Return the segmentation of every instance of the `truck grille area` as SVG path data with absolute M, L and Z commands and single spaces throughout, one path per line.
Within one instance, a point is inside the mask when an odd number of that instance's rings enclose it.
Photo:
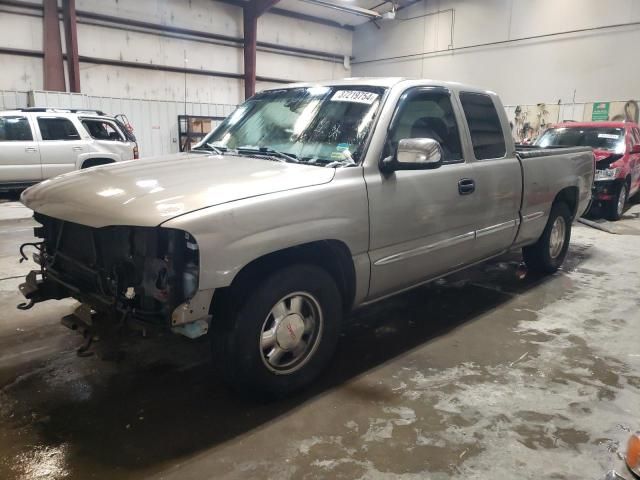
M 44 240 L 40 260 L 44 279 L 58 283 L 68 290 L 69 295 L 101 311 L 112 310 L 127 312 L 141 319 L 168 320 L 174 308 L 194 294 L 197 287 L 198 249 L 194 239 L 185 231 L 155 227 L 140 227 L 118 226 L 94 228 L 53 218 L 36 213 L 34 217 L 42 226 L 35 229 L 35 234 Z

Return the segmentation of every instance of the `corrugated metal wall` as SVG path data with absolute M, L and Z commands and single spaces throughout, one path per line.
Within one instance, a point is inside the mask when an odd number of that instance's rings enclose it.
M 10 110 L 20 108 L 24 108 L 28 106 L 28 92 L 24 91 L 14 91 L 0 90 L 0 110 Z
M 15 91 L 0 91 L 0 110 L 31 107 L 70 108 L 83 108 L 100 110 L 113 115 L 123 113 L 127 116 L 132 125 L 139 144 L 141 156 L 146 157 L 178 152 L 179 148 L 178 139 L 178 115 L 212 116 L 226 117 L 235 109 L 235 105 L 164 101 L 92 96 L 81 94 L 62 92 L 40 91 L 23 92 Z M 215 127 L 220 122 L 214 122 Z

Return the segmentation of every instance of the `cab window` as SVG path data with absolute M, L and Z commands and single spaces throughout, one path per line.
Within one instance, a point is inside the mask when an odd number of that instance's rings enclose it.
M 460 98 L 469 129 L 473 148 L 475 156 L 477 160 L 500 158 L 505 156 L 506 152 L 506 147 L 504 135 L 497 110 L 490 96 L 485 94 L 471 93 L 464 92 L 460 94 Z
M 463 161 L 459 131 L 450 97 L 449 92 L 441 89 L 418 89 L 406 93 L 400 101 L 400 107 L 394 118 L 385 146 L 384 157 L 391 155 L 396 151 L 399 140 L 413 138 L 430 138 L 439 142 L 443 151 L 443 163 L 453 163 Z

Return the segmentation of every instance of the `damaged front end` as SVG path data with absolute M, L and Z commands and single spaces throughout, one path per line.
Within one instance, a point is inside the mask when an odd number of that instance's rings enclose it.
M 83 304 L 71 318 L 65 317 L 63 324 L 75 329 L 90 329 L 93 317 L 98 317 L 113 325 L 125 325 L 146 331 L 153 329 L 169 329 L 192 338 L 206 334 L 209 323 L 209 306 L 213 291 L 198 291 L 199 263 L 199 250 L 195 239 L 186 231 L 156 227 L 115 226 L 95 228 L 57 219 L 36 213 L 33 218 L 42 225 L 33 230 L 41 241 L 23 245 L 20 250 L 22 257 L 26 260 L 25 247 L 36 247 L 33 259 L 41 267 L 28 273 L 26 281 L 18 287 L 29 303 L 18 306 L 23 309 L 29 308 L 36 303 L 51 299 L 75 298 Z

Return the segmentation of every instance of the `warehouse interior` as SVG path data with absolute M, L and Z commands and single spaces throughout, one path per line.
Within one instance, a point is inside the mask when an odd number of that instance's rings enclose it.
M 640 2 L 631 0 L 0 0 L 0 437 L 0 479 L 246 479 L 250 478 L 477 479 L 546 478 L 640 479 L 640 299 L 640 65 L 633 56 L 640 39 Z M 187 295 L 182 319 L 159 334 L 142 326 L 122 337 L 116 352 L 100 352 L 107 334 L 70 320 L 82 302 L 90 319 L 101 313 L 82 288 L 38 299 L 26 277 L 36 267 L 44 277 L 53 233 L 66 238 L 50 219 L 90 229 L 166 227 L 181 234 L 166 241 L 196 252 L 181 278 L 195 268 L 200 290 L 215 279 L 207 298 Z M 335 309 L 342 318 L 327 365 L 286 395 L 269 398 L 228 387 L 235 356 L 219 357 L 241 344 L 212 337 L 242 330 L 222 317 L 242 314 L 247 298 L 260 300 L 265 283 L 278 284 L 301 257 L 316 269 L 298 270 L 298 278 L 335 278 L 340 308 L 309 297 L 307 308 L 324 322 Z M 268 143 L 253 150 L 227 142 L 253 106 L 271 97 L 299 115 L 287 134 L 299 134 L 325 102 L 370 109 L 358 118 L 358 140 L 336 140 L 325 163 Z M 436 138 L 437 166 L 401 167 L 403 138 L 387 149 L 412 88 L 448 99 L 459 149 L 447 149 L 451 128 Z M 505 154 L 480 157 L 465 94 L 490 97 Z M 449 258 L 443 245 L 461 244 L 469 235 L 462 225 L 503 207 L 512 201 L 518 214 L 474 227 L 471 237 L 478 242 L 500 231 L 511 234 L 510 244 L 473 257 L 462 246 Z M 540 275 L 530 258 L 546 235 L 553 268 Z M 94 255 L 108 258 L 105 245 L 71 226 L 69 243 L 95 243 Z M 457 187 L 452 203 L 439 184 L 453 168 L 465 173 Z M 128 233 L 131 252 L 157 238 Z M 450 263 L 427 277 L 414 272 L 438 261 Z M 288 95 L 297 88 L 325 99 L 309 102 Z M 428 162 L 430 150 L 411 142 L 417 162 Z M 321 110 L 337 132 L 348 121 Z M 574 200 L 549 185 L 568 180 Z M 421 242 L 415 226 L 424 224 L 436 234 Z M 382 240 L 403 235 L 404 246 L 395 250 Z M 568 215 L 555 217 L 557 199 L 566 199 Z M 126 285 L 121 294 L 133 303 L 140 290 Z M 55 119 L 66 122 L 68 138 L 57 137 Z M 291 337 L 307 324 L 287 323 Z M 265 248 L 286 240 L 286 253 Z M 133 318 L 131 310 L 118 319 L 119 328 Z M 107 281 L 130 274 L 114 268 Z M 179 256 L 167 247 L 167 266 Z M 62 145 L 47 154 L 47 139 Z M 439 234 L 457 222 L 450 239 Z M 14 133 L 20 120 L 29 133 Z M 286 349 L 276 322 L 277 344 Z M 288 375 L 265 364 L 279 379 Z M 313 237 L 315 229 L 336 237 Z M 421 281 L 395 280 L 412 274 Z M 577 130 L 582 143 L 569 143 Z

